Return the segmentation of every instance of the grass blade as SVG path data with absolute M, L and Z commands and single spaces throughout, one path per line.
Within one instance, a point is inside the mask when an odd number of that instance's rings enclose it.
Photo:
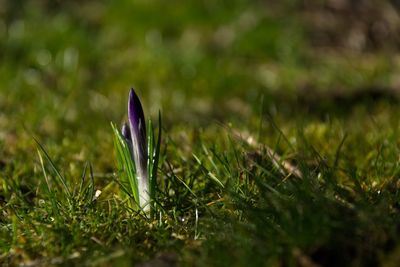
M 135 208 L 139 208 L 139 201 L 138 184 L 136 176 L 136 167 L 131 155 L 128 144 L 127 143 L 120 132 L 112 122 L 111 124 L 114 134 L 114 142 L 117 161 L 118 168 L 122 173 L 122 182 L 126 181 L 129 183 L 130 189 L 134 199 L 135 204 Z
M 51 167 L 55 173 L 62 185 L 68 198 L 72 195 L 71 194 L 67 185 L 66 182 L 65 178 L 63 177 L 57 168 L 47 152 L 42 144 L 34 137 L 35 142 L 36 142 L 40 149 L 42 151 L 46 158 L 49 162 Z

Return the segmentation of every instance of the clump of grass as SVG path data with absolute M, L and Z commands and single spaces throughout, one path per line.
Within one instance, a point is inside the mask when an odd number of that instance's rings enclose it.
M 177 135 L 165 137 L 162 163 L 157 184 L 157 208 L 163 211 L 146 218 L 141 211 L 135 212 L 117 196 L 113 177 L 104 177 L 96 174 L 89 163 L 84 166 L 80 177 L 68 176 L 56 166 L 56 162 L 42 145 L 38 144 L 40 172 L 32 173 L 38 182 L 23 186 L 16 176 L 2 184 L 7 192 L 2 210 L 5 215 L 1 221 L 0 233 L 4 240 L 1 244 L 3 262 L 48 265 L 60 263 L 78 265 L 84 261 L 105 265 L 119 264 L 125 266 L 144 261 L 157 262 L 171 261 L 186 265 L 207 266 L 284 265 L 317 266 L 353 266 L 378 265 L 396 257 L 399 232 L 398 191 L 398 181 L 396 175 L 379 185 L 371 185 L 349 166 L 343 167 L 343 153 L 350 142 L 355 142 L 351 134 L 326 156 L 318 152 L 299 129 L 297 138 L 298 150 L 287 152 L 282 155 L 281 160 L 291 161 L 301 172 L 301 177 L 287 171 L 271 154 L 271 150 L 263 144 L 244 141 L 235 133 L 224 129 L 225 136 L 214 137 L 219 128 L 214 131 L 209 129 L 192 138 L 190 150 L 186 150 L 184 142 L 177 144 Z M 375 173 L 384 173 L 384 165 L 374 164 Z M 277 143 L 275 149 L 284 152 Z M 277 140 L 290 140 L 284 136 Z M 101 190 L 102 195 L 95 194 Z
M 234 144 L 228 149 L 214 149 L 212 155 L 206 153 L 205 158 L 218 161 L 217 165 L 218 177 L 226 177 L 222 181 L 226 187 L 220 193 L 220 199 L 209 204 L 211 216 L 201 219 L 202 231 L 213 238 L 206 238 L 201 248 L 194 249 L 195 259 L 191 253 L 185 255 L 189 261 L 197 261 L 200 266 L 327 266 L 377 266 L 385 262 L 383 255 L 394 253 L 399 238 L 398 179 L 394 177 L 377 188 L 366 187 L 360 183 L 361 178 L 353 169 L 341 169 L 336 162 L 341 160 L 340 151 L 341 143 L 336 154 L 336 159 L 332 162 L 327 162 L 304 138 L 302 143 L 307 149 L 304 154 L 299 154 L 296 159 L 303 176 L 287 175 L 272 161 L 266 149 L 262 149 L 262 144 L 256 152 L 256 156 L 243 153 L 252 148 L 241 142 L 242 148 L 238 149 L 238 145 Z M 343 183 L 343 179 L 347 179 L 348 183 Z

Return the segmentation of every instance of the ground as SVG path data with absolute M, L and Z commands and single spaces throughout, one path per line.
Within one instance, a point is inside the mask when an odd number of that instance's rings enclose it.
M 396 266 L 400 259 L 399 101 L 400 73 L 399 35 L 400 21 L 398 1 L 353 1 L 349 0 L 305 1 L 256 1 L 234 0 L 171 1 L 151 0 L 92 1 L 2 0 L 0 4 L 0 189 L 0 262 L 4 266 L 96 265 L 103 266 Z M 121 193 L 110 122 L 120 125 L 127 119 L 127 96 L 132 86 L 142 100 L 146 116 L 156 122 L 159 109 L 163 120 L 160 169 L 158 173 L 157 214 L 150 216 L 132 211 Z

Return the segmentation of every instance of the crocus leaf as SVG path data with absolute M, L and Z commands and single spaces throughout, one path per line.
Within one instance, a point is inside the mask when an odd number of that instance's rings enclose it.
M 149 187 L 150 203 L 149 203 L 151 207 L 151 215 L 152 217 L 154 213 L 154 209 L 155 189 L 155 183 L 156 181 L 154 180 L 152 175 L 154 166 L 153 164 L 153 160 L 154 138 L 154 130 L 153 125 L 151 120 L 149 118 L 148 123 L 148 132 L 147 136 L 148 152 L 148 164 L 147 168 L 149 181 Z
M 156 146 L 153 152 L 152 163 L 153 167 L 152 168 L 152 172 L 151 176 L 153 181 L 154 189 L 155 190 L 157 175 L 158 167 L 160 152 L 161 139 L 162 127 L 161 117 L 161 113 L 159 110 L 159 116 L 158 121 L 159 119 L 158 132 L 158 137 L 157 141 Z M 154 140 L 154 135 L 153 138 Z
M 126 141 L 122 135 L 113 123 L 111 124 L 114 134 L 114 142 L 117 160 L 118 167 L 120 171 L 120 175 L 122 175 L 122 181 L 126 181 L 129 184 L 130 190 L 134 198 L 135 203 L 139 205 L 139 197 L 138 182 L 136 178 L 136 168 L 135 163 L 132 159 L 131 153 L 128 145 Z

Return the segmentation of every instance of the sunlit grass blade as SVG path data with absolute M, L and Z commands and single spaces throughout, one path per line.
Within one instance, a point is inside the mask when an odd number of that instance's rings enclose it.
M 207 176 L 208 177 L 213 181 L 220 187 L 223 188 L 225 187 L 223 183 L 210 171 L 206 168 L 199 158 L 194 154 L 192 154 L 195 159 Z
M 158 126 L 158 130 L 157 143 L 155 143 L 154 129 L 150 119 L 149 122 L 148 145 L 149 152 L 148 155 L 149 155 L 148 174 L 149 175 L 150 191 L 150 198 L 152 210 L 152 215 L 155 211 L 155 202 L 157 186 L 157 176 L 159 160 L 160 153 L 161 139 L 162 129 L 161 114 L 159 111 Z
M 155 149 L 153 152 L 154 153 L 153 160 L 152 165 L 153 163 L 151 178 L 152 176 L 152 183 L 154 186 L 154 190 L 156 184 L 158 167 L 160 155 L 160 151 L 162 134 L 162 129 L 161 112 L 159 112 L 159 116 L 158 121 L 159 119 L 158 132 L 158 137 Z
M 154 156 L 155 156 L 153 152 L 154 148 L 154 130 L 153 125 L 151 120 L 149 120 L 148 123 L 148 134 L 147 138 L 148 146 L 147 144 L 148 152 L 148 162 L 147 166 L 148 170 L 147 170 L 149 182 L 149 197 L 150 213 L 151 217 L 154 217 L 155 207 L 155 201 L 154 203 L 156 192 L 156 180 L 154 176 L 153 175 L 153 169 L 158 167 L 154 165 Z
M 94 196 L 95 196 L 95 192 L 94 188 L 95 190 L 94 181 L 94 176 L 92 164 L 89 163 L 89 168 L 90 180 L 90 184 L 88 186 L 88 191 L 89 201 L 92 201 Z
M 74 196 L 77 195 L 78 195 L 78 199 L 79 197 L 80 199 L 81 195 L 85 181 L 86 177 L 87 169 L 89 164 L 90 163 L 86 162 L 84 167 L 80 181 L 80 182 L 79 186 L 77 190 L 79 191 L 75 192 L 74 191 Z
M 136 168 L 135 164 L 132 159 L 131 153 L 128 145 L 119 131 L 112 122 L 111 124 L 114 134 L 114 142 L 118 168 L 119 170 L 118 175 L 122 177 L 121 182 L 128 182 L 130 188 L 130 192 L 134 199 L 135 207 L 138 208 L 139 204 L 139 199 L 138 184 L 136 176 Z
M 61 183 L 65 191 L 65 193 L 69 199 L 71 196 L 71 194 L 69 189 L 66 183 L 66 181 L 62 174 L 61 174 L 57 168 L 49 155 L 41 143 L 34 137 L 35 142 L 36 142 L 39 147 L 39 148 L 43 153 L 45 157 L 48 161 L 49 162 L 52 169 L 55 172 L 56 176 Z
M 57 203 L 55 195 L 51 188 L 51 187 L 48 175 L 47 174 L 42 154 L 38 148 L 37 150 L 37 154 L 38 152 L 39 159 L 41 166 L 44 178 L 45 178 L 47 193 L 49 197 L 51 203 L 52 209 L 54 213 L 58 214 L 59 211 L 57 207 Z
M 154 193 L 155 195 L 154 188 L 154 180 L 152 176 L 154 166 L 153 165 L 154 155 L 153 151 L 154 147 L 154 130 L 153 125 L 151 120 L 148 120 L 147 149 L 148 147 L 148 162 L 147 166 L 148 170 L 149 182 L 150 186 L 149 190 L 150 200 L 154 198 Z

